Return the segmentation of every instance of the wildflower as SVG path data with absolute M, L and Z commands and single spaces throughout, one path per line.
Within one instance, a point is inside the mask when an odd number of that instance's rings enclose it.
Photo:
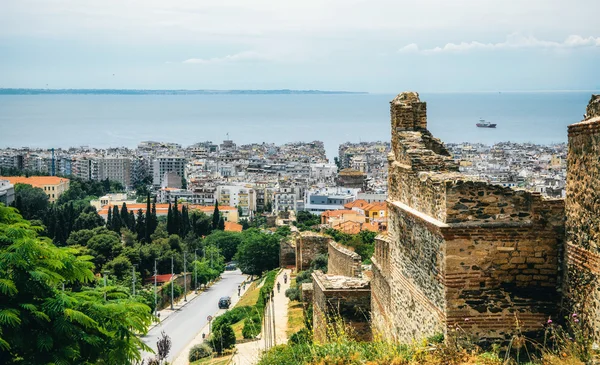
M 575 318 L 577 319 L 574 319 L 574 322 L 577 323 L 579 322 L 579 319 Z
M 577 313 L 573 313 L 572 316 L 574 318 L 578 316 L 578 314 Z
M 467 322 L 471 320 L 469 318 L 465 318 L 464 321 Z
M 549 318 L 547 322 L 547 324 L 551 324 L 554 322 Z

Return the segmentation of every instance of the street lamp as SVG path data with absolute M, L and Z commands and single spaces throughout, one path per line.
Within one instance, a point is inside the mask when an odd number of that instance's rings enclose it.
M 194 267 L 195 285 L 195 294 L 198 294 L 197 274 L 197 262 L 196 264 L 197 258 L 197 249 L 195 249 L 194 262 Z
M 174 270 L 173 257 L 172 255 L 171 262 L 172 272 L 171 279 L 171 283 L 170 281 L 171 287 L 171 310 L 174 310 Z
M 184 253 L 184 301 L 187 302 L 187 268 L 186 264 L 187 256 L 186 257 L 187 252 L 185 250 Z
M 106 288 L 107 284 L 107 275 L 111 272 L 107 270 L 105 270 L 104 272 L 103 270 L 104 287 L 104 299 L 106 302 L 107 298 Z
M 155 258 L 154 263 L 154 298 L 155 316 L 157 313 L 157 262 Z

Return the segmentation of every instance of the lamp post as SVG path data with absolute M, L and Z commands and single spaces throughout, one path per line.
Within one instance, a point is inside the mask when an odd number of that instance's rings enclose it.
M 195 249 L 194 262 L 194 267 L 195 285 L 195 293 L 198 294 L 197 274 L 197 263 L 196 265 L 197 257 L 197 249 Z
M 171 282 L 171 310 L 174 310 L 174 271 L 173 257 L 172 255 L 171 262 L 172 271 Z
M 187 268 L 186 264 L 187 256 L 186 257 L 187 252 L 184 251 L 184 301 L 187 302 Z
M 155 258 L 154 263 L 154 298 L 155 316 L 157 313 L 157 263 Z
M 104 299 L 106 302 L 107 298 L 106 288 L 107 284 L 107 276 L 110 272 L 106 270 L 104 272 L 103 270 L 104 288 Z

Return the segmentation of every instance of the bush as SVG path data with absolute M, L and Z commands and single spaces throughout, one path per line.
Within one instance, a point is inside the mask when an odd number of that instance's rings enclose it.
M 208 345 L 204 344 L 199 344 L 201 345 L 196 345 L 190 350 L 188 358 L 190 362 L 200 360 L 200 359 L 208 357 L 212 355 L 212 350 Z
M 289 298 L 290 300 L 295 301 L 299 301 L 300 299 L 300 290 L 297 288 L 290 288 L 285 291 L 285 296 Z
M 235 334 L 230 324 L 224 324 L 214 331 L 209 340 L 209 342 L 214 351 L 220 354 L 226 349 L 230 349 L 234 347 L 236 340 Z
M 250 313 L 253 307 L 247 306 L 241 307 L 236 307 L 226 312 L 222 315 L 216 318 L 213 323 L 213 328 L 217 328 L 224 324 L 232 325 L 242 320 L 247 317 Z
M 242 331 L 243 338 L 248 339 L 253 339 L 260 334 L 261 330 L 261 319 L 260 315 L 256 314 L 246 318 Z
M 290 338 L 290 343 L 293 344 L 307 344 L 312 343 L 312 335 L 310 331 L 306 328 L 304 328 L 293 334 Z

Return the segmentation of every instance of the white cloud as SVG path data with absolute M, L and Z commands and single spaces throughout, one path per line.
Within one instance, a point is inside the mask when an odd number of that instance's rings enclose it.
M 433 48 L 425 49 L 420 49 L 418 45 L 414 43 L 409 44 L 399 49 L 397 53 L 413 53 L 432 54 L 450 52 L 464 52 L 472 50 L 492 50 L 533 48 L 562 49 L 589 47 L 600 47 L 600 37 L 583 37 L 579 35 L 571 35 L 561 42 L 541 40 L 533 36 L 524 36 L 518 33 L 513 33 L 508 36 L 504 42 L 494 43 L 484 43 L 476 41 L 456 43 L 448 43 L 442 47 L 438 46 Z
M 224 63 L 246 61 L 267 61 L 272 59 L 272 58 L 264 54 L 252 51 L 246 51 L 231 55 L 227 55 L 223 57 L 203 58 L 195 58 L 187 59 L 181 63 L 196 64 L 209 64 Z

